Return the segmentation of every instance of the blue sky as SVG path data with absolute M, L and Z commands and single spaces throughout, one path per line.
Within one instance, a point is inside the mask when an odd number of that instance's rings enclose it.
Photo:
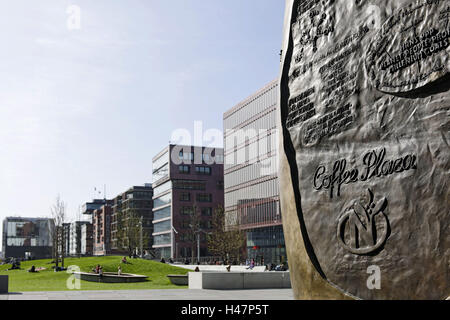
M 278 0 L 71 0 L 8 1 L 0 0 L 0 35 L 3 44 L 0 55 L 0 219 L 9 216 L 49 216 L 51 206 L 58 194 L 67 202 L 69 218 L 75 220 L 79 205 L 92 199 L 95 187 L 107 186 L 107 196 L 111 197 L 132 186 L 151 182 L 151 158 L 167 144 L 174 129 L 183 128 L 193 131 L 195 121 L 202 121 L 204 129 L 216 128 L 222 130 L 222 116 L 224 112 L 278 76 L 284 7 L 284 1 Z M 71 4 L 81 9 L 80 29 L 69 29 L 66 24 L 71 16 L 66 11 Z

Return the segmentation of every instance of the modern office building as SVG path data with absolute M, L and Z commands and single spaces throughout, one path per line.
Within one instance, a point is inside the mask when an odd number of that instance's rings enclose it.
M 125 220 L 133 215 L 138 218 L 142 224 L 143 244 L 142 243 L 143 250 L 148 251 L 152 250 L 153 240 L 152 242 L 153 224 L 152 225 L 153 217 L 153 199 L 153 189 L 151 184 L 146 184 L 143 186 L 135 186 L 131 188 L 114 198 L 112 208 L 113 210 L 111 224 L 111 234 L 112 250 L 117 253 L 126 252 L 125 248 L 121 248 L 119 238 L 120 237 L 119 232 L 121 228 L 121 223 L 126 224 Z
M 258 262 L 264 259 L 264 264 L 279 263 L 286 255 L 279 200 L 279 187 L 277 173 L 277 116 L 278 94 L 278 83 L 276 79 L 228 111 L 224 115 L 224 174 L 226 222 L 229 228 L 237 226 L 246 231 L 247 237 L 247 252 L 248 258 L 255 258 Z
M 84 235 L 82 231 L 83 226 L 87 226 L 87 231 L 90 229 L 92 233 L 92 223 L 85 221 L 75 221 L 70 224 L 69 247 L 69 256 L 80 256 L 87 255 L 83 252 L 82 247 L 83 237 L 85 237 L 84 241 L 85 243 L 85 247 L 87 247 L 86 240 L 88 240 L 86 232 Z M 90 238 L 92 239 L 92 234 Z M 92 243 L 90 246 L 92 247 Z
M 52 232 L 54 229 L 54 223 L 52 219 L 42 218 L 6 217 L 3 222 L 2 243 L 2 248 L 5 259 L 6 258 L 39 259 L 50 258 L 52 257 Z
M 192 238 L 191 217 L 193 213 L 197 212 L 200 219 L 200 230 L 195 230 L 200 236 L 200 257 L 210 256 L 207 250 L 206 233 L 211 227 L 211 219 L 213 211 L 220 206 L 224 206 L 223 183 L 223 149 L 174 145 L 170 145 L 153 157 L 153 216 L 153 247 L 157 258 L 169 258 L 176 259 L 197 257 L 197 246 Z
M 113 200 L 104 200 L 104 204 L 99 208 L 94 210 L 92 214 L 93 226 L 93 255 L 98 256 L 102 256 L 106 255 L 111 254 L 111 221 Z

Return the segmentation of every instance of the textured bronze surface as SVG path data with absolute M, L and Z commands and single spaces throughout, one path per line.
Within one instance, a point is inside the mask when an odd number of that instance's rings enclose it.
M 297 298 L 341 298 L 345 295 L 365 299 L 445 299 L 450 293 L 449 269 L 450 245 L 449 223 L 450 213 L 450 2 L 442 0 L 287 0 L 280 88 L 281 164 L 280 174 L 281 200 L 285 234 L 294 290 Z M 379 287 L 371 285 L 373 270 L 380 270 Z

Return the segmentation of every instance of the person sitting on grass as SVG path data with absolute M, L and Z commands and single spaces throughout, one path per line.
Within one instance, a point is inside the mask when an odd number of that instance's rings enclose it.
M 8 270 L 20 270 L 20 262 L 14 259 L 13 258 L 11 265 L 12 263 L 12 265 L 11 269 Z
M 123 257 L 121 262 L 125 264 L 128 264 L 127 258 L 125 256 Z
M 30 269 L 27 271 L 33 273 L 37 272 L 35 267 L 33 264 Z

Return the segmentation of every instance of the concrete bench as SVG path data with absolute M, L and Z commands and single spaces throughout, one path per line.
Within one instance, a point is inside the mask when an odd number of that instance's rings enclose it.
M 0 275 L 0 294 L 3 294 L 8 293 L 8 275 Z
M 174 266 L 182 268 L 193 271 L 198 267 L 200 271 L 201 272 L 227 272 L 226 268 L 228 267 L 225 265 L 182 265 L 172 264 L 172 266 Z M 248 266 L 238 266 L 232 265 L 234 266 L 231 266 L 230 272 L 264 272 L 266 268 L 265 266 L 256 266 L 252 269 L 248 269 Z
M 189 272 L 189 289 L 209 289 L 224 290 L 231 289 L 229 290 L 248 289 L 272 289 L 291 288 L 290 276 L 290 272 Z

